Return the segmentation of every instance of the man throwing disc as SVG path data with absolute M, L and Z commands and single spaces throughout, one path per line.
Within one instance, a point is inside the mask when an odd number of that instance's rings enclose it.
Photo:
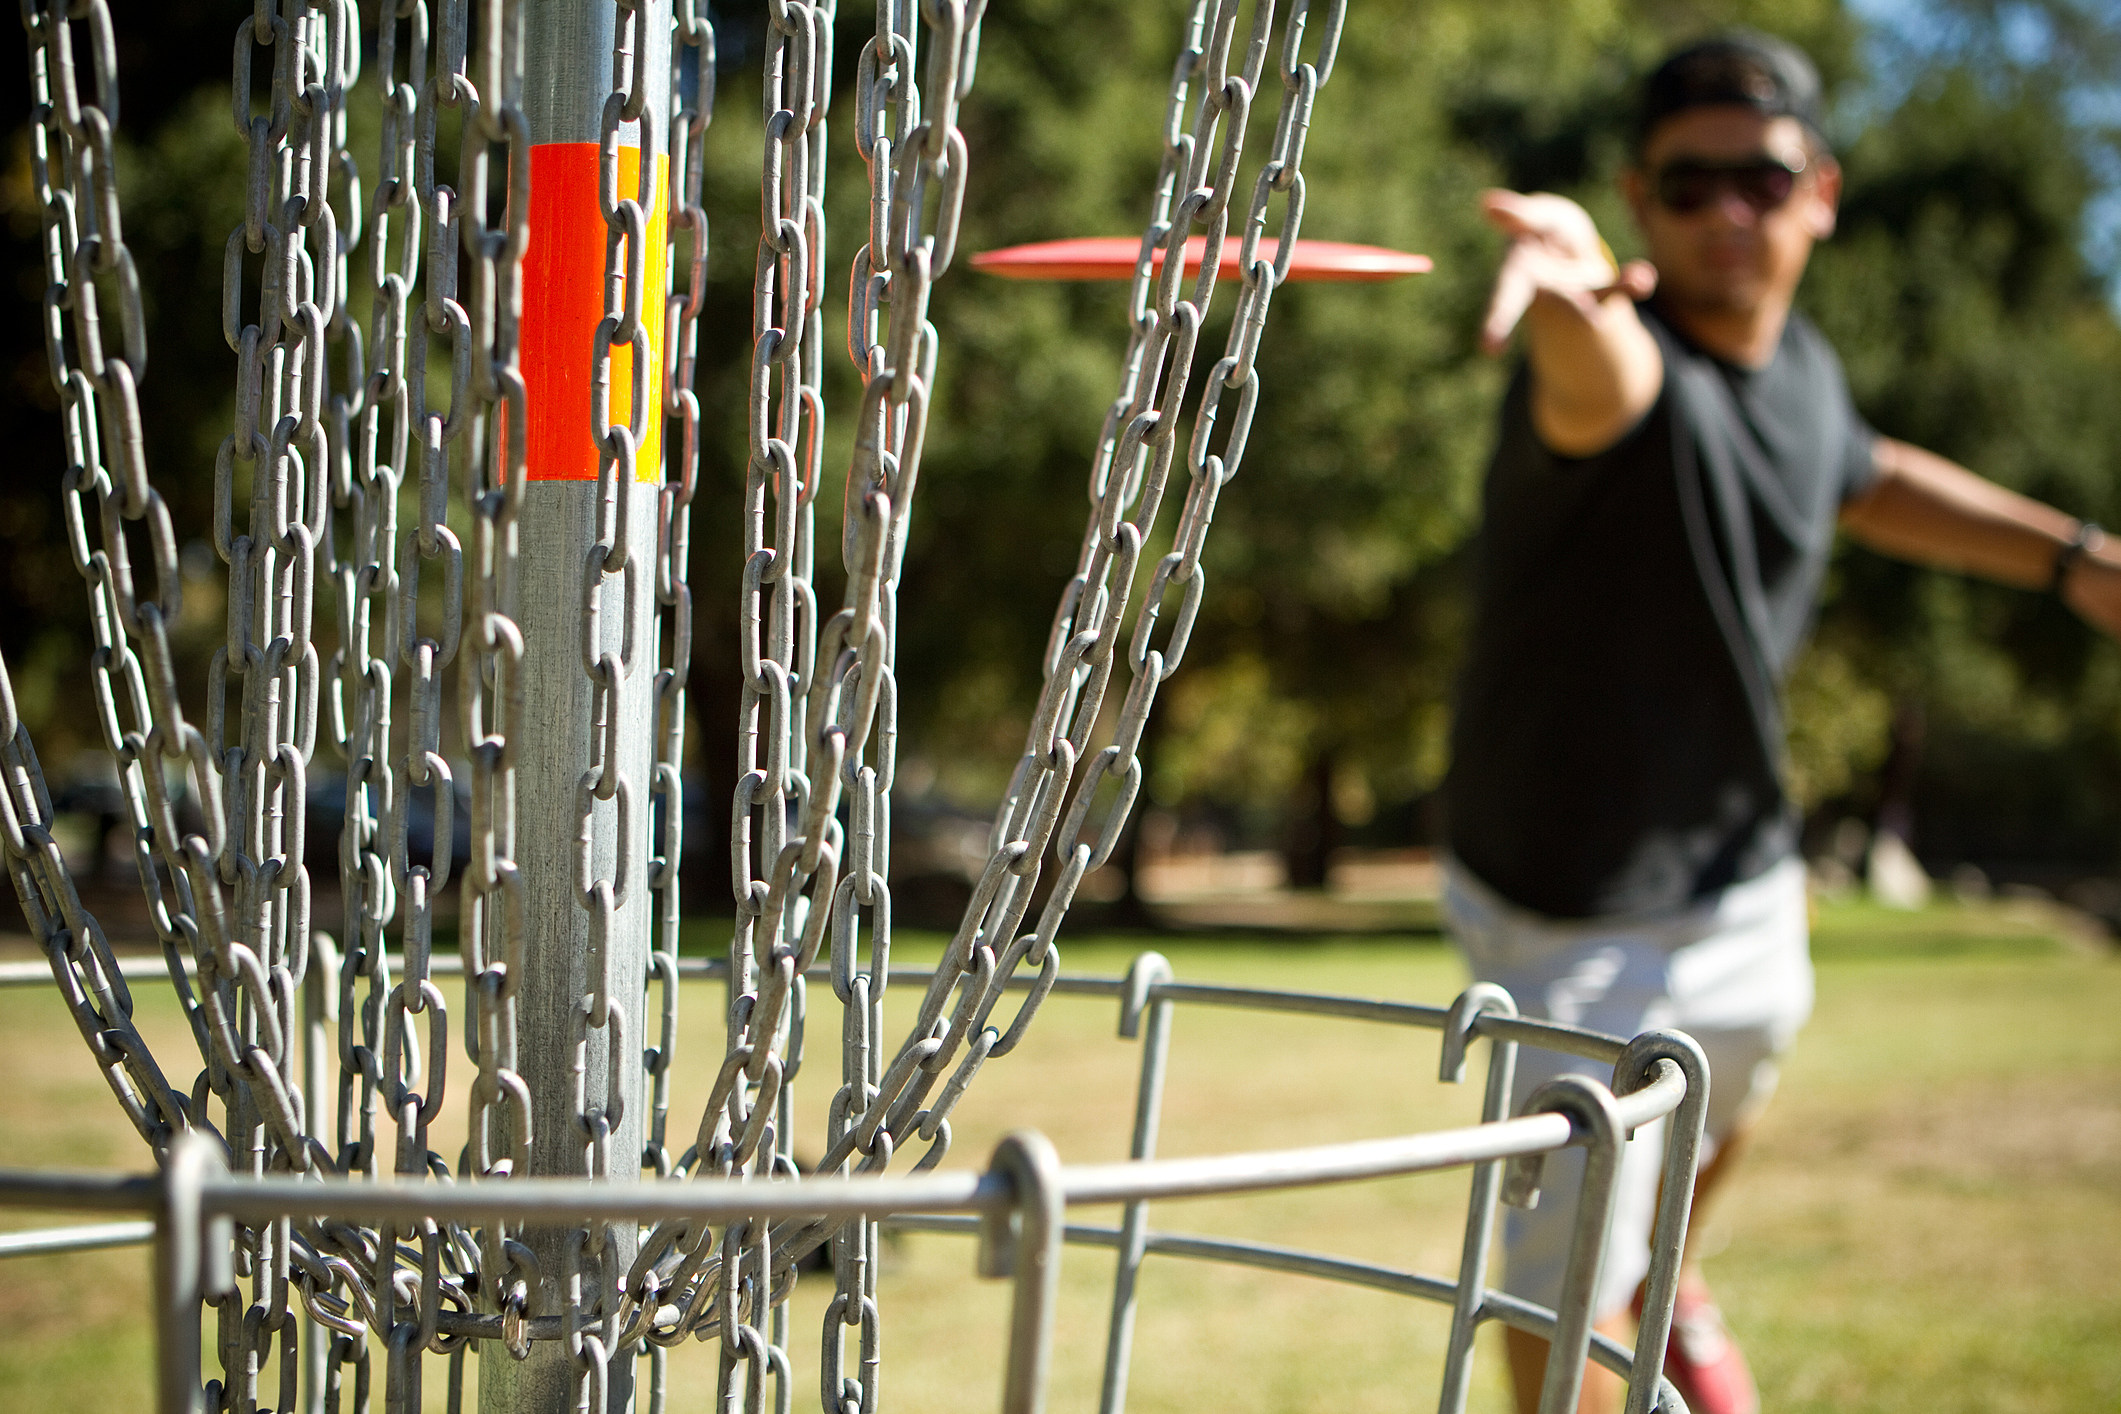
M 1476 977 L 1505 985 L 1527 1013 L 1625 1036 L 1665 1025 L 1687 1030 L 1707 1051 L 1713 1078 L 1697 1208 L 1725 1182 L 1775 1084 L 1775 1061 L 1811 1011 L 1807 904 L 1795 813 L 1782 785 L 1779 688 L 1809 629 L 1837 524 L 1874 550 L 2057 595 L 2097 628 L 2121 633 L 2121 553 L 2095 527 L 1997 486 L 1933 454 L 1873 433 L 1856 414 L 1835 352 L 1791 304 L 1814 243 L 1833 233 L 1841 174 L 1820 132 L 1820 80 L 1806 57 L 1783 42 L 1741 31 L 1675 52 L 1646 81 L 1623 190 L 1650 258 L 1617 266 L 1585 210 L 1560 196 L 1489 192 L 1485 214 L 1509 240 L 1482 334 L 1493 352 L 1523 323 L 1526 364 L 1506 395 L 1488 481 L 1475 627 L 1459 690 L 1447 800 L 1447 917 Z M 1691 1259 L 1683 1272 L 1667 1369 L 1696 1414 L 1750 1414 L 1759 1404 L 1746 1368 Z M 1567 1254 L 1581 1154 L 1548 1160 L 1541 1204 L 1506 1217 L 1506 1290 L 1553 1306 Z M 1639 1138 L 1627 1152 L 1596 1312 L 1601 1329 L 1625 1338 L 1630 1304 L 1645 1273 L 1659 1154 Z M 1509 1350 L 1520 1409 L 1536 1408 L 1546 1343 L 1511 1330 Z M 1526 1050 L 1517 1070 L 1519 1100 L 1551 1076 L 1590 1064 Z M 1595 1369 L 1586 1376 L 1583 1411 L 1617 1410 L 1619 1381 Z

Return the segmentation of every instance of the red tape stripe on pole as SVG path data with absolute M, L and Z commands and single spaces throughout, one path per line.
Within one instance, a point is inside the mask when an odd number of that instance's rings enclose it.
M 595 330 L 604 316 L 607 226 L 599 206 L 597 143 L 546 143 L 531 147 L 530 243 L 522 264 L 524 284 L 521 360 L 527 395 L 528 480 L 596 480 L 600 454 L 591 433 L 591 367 Z M 654 199 L 649 203 L 641 329 L 652 363 L 648 378 L 649 410 L 636 462 L 636 480 L 653 483 L 662 477 L 665 269 L 667 222 L 667 156 L 657 155 Z M 630 415 L 636 345 L 614 345 L 611 360 L 611 417 L 617 423 Z M 623 197 L 637 191 L 639 149 L 620 146 L 618 188 Z

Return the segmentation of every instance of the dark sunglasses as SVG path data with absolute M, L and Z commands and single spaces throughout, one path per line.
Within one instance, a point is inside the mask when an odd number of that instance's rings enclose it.
M 1717 163 L 1681 158 L 1667 164 L 1654 173 L 1653 184 L 1657 202 L 1675 214 L 1692 214 L 1714 203 L 1723 190 L 1732 190 L 1759 215 L 1772 211 L 1787 203 L 1805 166 L 1801 160 L 1795 167 L 1767 153 L 1735 162 Z

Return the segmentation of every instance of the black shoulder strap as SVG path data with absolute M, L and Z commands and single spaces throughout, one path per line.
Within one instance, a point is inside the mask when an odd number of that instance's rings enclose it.
M 1766 595 L 1759 572 L 1751 506 L 1737 468 L 1713 450 L 1716 444 L 1700 423 L 1702 411 L 1727 393 L 1713 373 L 1688 357 L 1668 337 L 1661 339 L 1671 391 L 1672 434 L 1678 497 L 1697 574 L 1743 682 L 1766 761 L 1775 770 L 1784 751 L 1780 705 L 1766 645 L 1771 641 Z M 1723 530 L 1720 545 L 1714 527 Z

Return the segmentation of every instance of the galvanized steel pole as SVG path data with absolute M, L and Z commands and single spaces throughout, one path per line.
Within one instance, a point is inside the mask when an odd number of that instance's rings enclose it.
M 618 198 L 639 196 L 637 153 L 668 153 L 669 0 L 642 0 L 631 21 L 612 0 L 526 0 L 524 104 L 532 147 L 530 248 L 524 263 L 523 369 L 528 390 L 528 481 L 520 518 L 520 619 L 525 641 L 526 705 L 517 778 L 518 854 L 526 895 L 525 971 L 519 995 L 519 1067 L 532 1099 L 531 1175 L 584 1178 L 592 1150 L 582 1115 L 615 1093 L 622 1108 L 608 1144 L 608 1178 L 639 1178 L 645 1108 L 639 1059 L 651 920 L 646 874 L 654 704 L 656 510 L 660 463 L 665 172 L 656 170 L 643 246 L 630 262 L 648 288 L 627 299 L 641 314 L 632 356 L 647 361 L 645 427 L 633 476 L 603 472 L 622 504 L 599 506 L 601 455 L 592 422 L 592 373 L 607 305 L 605 181 L 599 166 L 608 99 L 616 88 L 640 81 L 647 92 L 641 121 L 618 124 Z M 483 1414 L 573 1411 L 577 1370 L 567 1342 L 536 1342 L 521 1361 L 495 1345 L 481 1348 L 480 1403 Z M 577 1237 L 573 1229 L 531 1228 L 522 1235 L 543 1272 L 542 1309 L 563 1312 L 573 1304 L 563 1282 Z M 587 878 L 613 881 L 617 903 L 604 940 L 608 970 L 593 955 L 593 911 L 582 889 L 578 840 L 587 834 Z M 583 1013 L 603 975 L 618 1016 L 581 1045 Z M 632 1358 L 613 1358 L 605 1407 L 616 1414 L 632 1407 Z M 600 721 L 593 667 L 615 658 L 624 670 L 608 709 L 617 721 Z M 610 376 L 611 421 L 626 423 L 638 381 L 621 365 Z M 601 533 L 616 534 L 629 568 L 611 575 L 588 563 Z M 622 1221 L 609 1232 L 620 1276 L 636 1254 L 637 1226 Z M 583 795 L 603 751 L 613 751 L 617 790 Z M 594 1302 L 601 1281 L 585 1269 L 581 1301 Z

